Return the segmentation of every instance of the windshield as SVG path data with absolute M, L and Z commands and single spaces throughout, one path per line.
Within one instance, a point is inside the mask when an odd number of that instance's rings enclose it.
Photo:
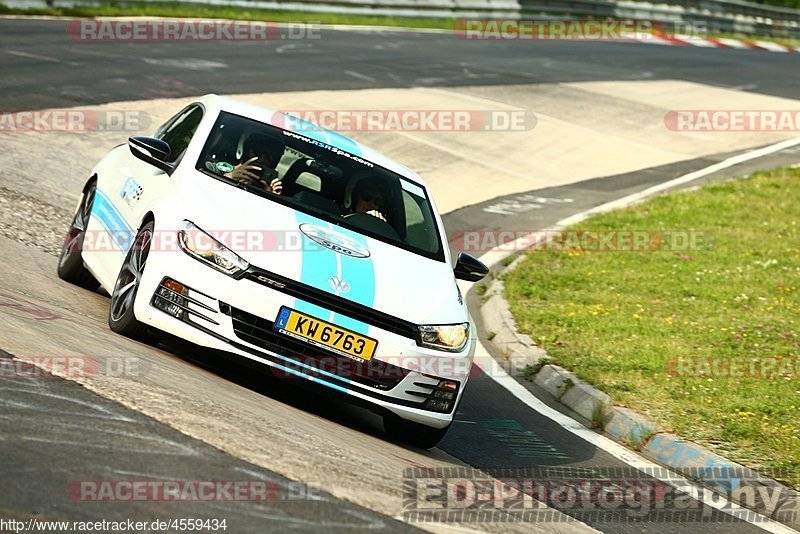
M 437 226 L 426 191 L 422 186 L 356 155 L 315 139 L 233 114 L 222 112 L 210 134 L 197 165 L 197 170 L 255 194 L 429 258 L 444 262 L 443 250 Z

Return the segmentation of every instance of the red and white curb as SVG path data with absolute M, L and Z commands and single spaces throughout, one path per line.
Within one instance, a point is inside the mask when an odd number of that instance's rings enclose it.
M 800 46 L 794 47 L 766 41 L 752 40 L 741 40 L 725 38 L 709 38 L 679 35 L 652 35 L 637 41 L 654 44 L 674 46 L 693 46 L 707 48 L 717 48 L 744 49 L 786 53 L 795 52 L 800 52 Z

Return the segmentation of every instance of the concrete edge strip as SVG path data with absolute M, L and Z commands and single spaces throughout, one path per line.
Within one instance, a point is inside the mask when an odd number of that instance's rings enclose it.
M 745 475 L 728 483 L 739 484 L 743 481 L 776 488 L 784 494 L 800 500 L 800 493 L 739 464 L 733 462 L 695 443 L 682 440 L 679 436 L 662 431 L 646 417 L 628 408 L 613 405 L 613 400 L 605 393 L 581 380 L 575 374 L 549 362 L 549 358 L 545 350 L 536 346 L 530 336 L 518 332 L 508 304 L 503 295 L 504 287 L 499 275 L 513 270 L 525 258 L 521 255 L 497 272 L 483 297 L 480 313 L 490 341 L 508 361 L 498 363 L 518 374 L 527 368 L 529 375 L 533 375 L 533 382 L 553 398 L 590 422 L 593 428 L 600 428 L 617 442 L 639 452 L 648 459 L 676 470 L 699 469 L 733 471 Z M 560 230 L 577 223 L 592 215 L 631 205 L 664 191 L 740 163 L 768 155 L 800 144 L 800 138 L 795 138 L 737 155 L 710 166 L 574 215 L 558 221 L 552 230 Z M 510 244 L 501 245 L 480 256 L 485 263 L 495 266 L 525 246 L 532 248 L 545 239 L 544 232 L 523 237 Z M 720 480 L 704 480 L 700 482 L 713 490 Z M 511 391 L 507 384 L 498 382 Z

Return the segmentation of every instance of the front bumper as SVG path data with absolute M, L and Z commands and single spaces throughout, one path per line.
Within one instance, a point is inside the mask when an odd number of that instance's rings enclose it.
M 236 280 L 205 266 L 184 254 L 169 254 L 169 258 L 149 257 L 135 306 L 137 320 L 202 346 L 238 355 L 265 365 L 279 378 L 307 380 L 337 391 L 380 411 L 389 411 L 403 418 L 437 428 L 443 428 L 451 422 L 469 375 L 475 342 L 472 338 L 462 354 L 443 353 L 419 347 L 413 339 L 370 324 L 369 336 L 379 340 L 377 353 L 368 361 L 356 361 L 280 334 L 271 327 L 281 306 L 293 307 L 298 299 L 277 287 L 261 284 L 246 278 Z M 174 290 L 180 285 L 186 289 L 180 293 Z

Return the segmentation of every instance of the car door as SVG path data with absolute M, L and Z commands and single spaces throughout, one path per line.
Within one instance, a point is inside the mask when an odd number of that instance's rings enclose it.
M 113 285 L 126 254 L 142 220 L 152 206 L 169 193 L 173 185 L 170 176 L 165 172 L 137 158 L 126 146 L 98 180 L 98 188 L 93 215 L 99 222 L 99 229 L 108 232 L 114 252 L 95 256 L 90 267 L 104 286 Z M 168 162 L 176 166 L 183 156 L 203 117 L 204 109 L 198 104 L 192 104 L 182 110 L 158 128 L 154 136 L 167 142 L 171 149 Z

